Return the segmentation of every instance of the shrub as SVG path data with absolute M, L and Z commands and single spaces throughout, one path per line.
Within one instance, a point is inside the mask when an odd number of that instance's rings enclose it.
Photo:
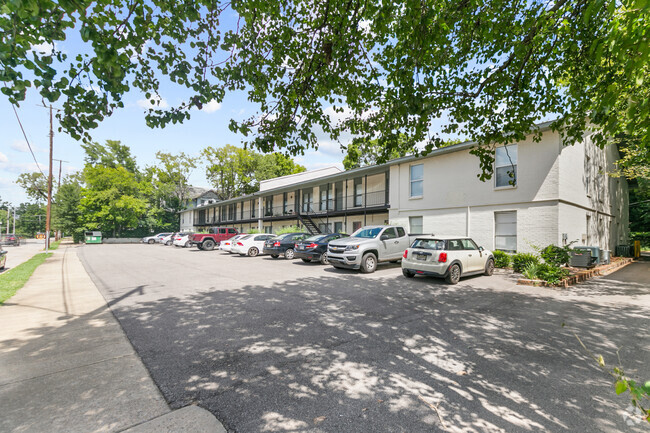
M 564 247 L 560 247 L 555 245 L 549 245 L 542 250 L 540 254 L 542 258 L 547 264 L 558 267 L 568 264 L 570 257 L 571 245 L 574 243 L 572 242 Z
M 551 284 L 557 284 L 563 279 L 569 275 L 569 271 L 566 269 L 548 264 L 540 264 L 537 273 L 537 278 L 545 281 Z
M 539 260 L 535 255 L 527 253 L 520 253 L 512 255 L 513 268 L 515 272 L 521 273 L 526 267 L 529 263 L 533 263 L 538 264 Z
M 538 276 L 540 264 L 532 262 L 529 262 L 524 268 L 522 272 L 523 276 L 526 278 L 531 280 L 538 279 Z
M 248 231 L 245 232 L 248 234 L 256 234 L 263 233 L 260 230 L 256 229 L 252 229 Z
M 569 274 L 568 270 L 563 268 L 545 263 L 539 263 L 529 262 L 524 268 L 522 273 L 525 278 L 530 279 L 537 279 L 545 281 L 548 283 L 556 285 Z
M 301 232 L 301 228 L 296 225 L 292 226 L 290 226 L 279 230 L 275 233 L 278 235 L 279 235 L 287 233 Z
M 511 261 L 511 256 L 503 251 L 497 250 L 492 252 L 495 260 L 495 267 L 500 268 L 505 268 L 509 266 Z

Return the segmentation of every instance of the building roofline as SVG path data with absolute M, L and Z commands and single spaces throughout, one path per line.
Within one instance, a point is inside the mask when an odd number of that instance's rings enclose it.
M 287 192 L 292 190 L 301 189 L 310 185 L 316 185 L 330 182 L 339 178 L 345 178 L 360 174 L 377 174 L 390 168 L 390 166 L 456 152 L 471 149 L 479 144 L 475 141 L 467 141 L 445 147 L 435 149 L 425 155 L 410 155 L 390 160 L 384 163 L 371 165 L 360 167 L 321 177 L 290 185 L 287 185 L 253 193 L 248 195 L 220 201 L 210 205 L 201 206 L 201 209 L 215 207 L 221 205 L 231 204 L 271 194 L 276 194 L 280 192 Z M 545 132 L 551 129 L 551 125 L 558 119 L 539 123 L 530 128 L 530 132 Z M 285 177 L 295 176 L 295 174 L 283 176 Z M 315 171 L 325 169 L 329 167 L 313 170 Z M 296 174 L 303 174 L 304 172 Z

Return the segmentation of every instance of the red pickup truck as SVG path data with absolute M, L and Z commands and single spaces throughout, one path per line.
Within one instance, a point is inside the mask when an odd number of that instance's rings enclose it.
M 213 228 L 210 228 L 208 233 L 196 233 L 189 236 L 189 240 L 192 244 L 197 246 L 201 250 L 213 250 L 215 246 L 219 246 L 220 242 L 231 238 L 238 234 L 238 232 L 235 228 L 221 227 L 217 227 Z

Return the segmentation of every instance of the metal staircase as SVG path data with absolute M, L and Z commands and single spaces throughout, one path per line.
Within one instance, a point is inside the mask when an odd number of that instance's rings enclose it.
M 305 214 L 297 214 L 298 218 L 302 224 L 309 232 L 309 233 L 313 235 L 322 233 L 321 231 L 313 220 L 309 215 Z

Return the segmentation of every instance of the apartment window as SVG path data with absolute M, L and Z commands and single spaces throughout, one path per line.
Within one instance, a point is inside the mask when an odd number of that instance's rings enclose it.
M 495 153 L 495 187 L 507 187 L 509 186 L 514 187 L 517 183 L 517 144 L 497 147 Z
M 495 212 L 495 249 L 507 252 L 515 253 L 517 248 L 517 234 L 516 211 L 510 212 Z
M 271 234 L 272 232 L 272 226 L 265 226 L 264 228 L 264 232 L 268 234 Z
M 343 230 L 343 223 L 341 222 L 335 222 L 334 225 L 334 233 L 341 233 Z
M 251 200 L 250 202 L 251 218 L 255 218 L 256 214 L 256 200 Z
M 273 196 L 270 196 L 265 199 L 265 216 L 272 216 L 273 214 Z
M 362 178 L 360 177 L 354 179 L 354 207 L 358 207 L 363 205 L 363 187 Z
M 304 189 L 302 192 L 302 212 L 303 212 L 307 213 L 312 211 L 313 199 L 313 189 L 311 188 L 309 189 Z
M 353 223 L 353 232 L 354 232 L 361 228 L 362 224 L 360 221 L 356 221 L 354 222 Z
M 319 205 L 319 209 L 322 211 L 326 211 L 327 209 L 328 200 L 329 196 L 329 190 L 328 185 L 323 185 L 319 187 L 320 200 Z
M 418 164 L 410 166 L 410 197 L 423 197 L 423 164 Z
M 409 217 L 409 233 L 412 234 L 422 234 L 423 232 L 423 217 L 421 216 L 413 216 Z

